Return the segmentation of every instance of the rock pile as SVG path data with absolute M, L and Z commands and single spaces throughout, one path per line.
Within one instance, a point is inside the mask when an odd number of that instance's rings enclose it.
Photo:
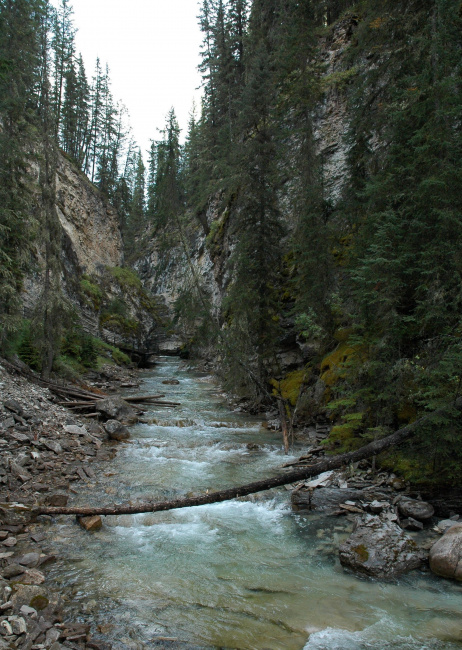
M 21 650 L 108 649 L 108 644 L 90 638 L 88 626 L 63 623 L 62 597 L 49 589 L 46 583 L 46 566 L 55 560 L 46 550 L 46 530 L 30 520 L 30 508 L 37 503 L 59 506 L 67 503 L 69 491 L 74 491 L 78 481 L 95 480 L 95 473 L 91 466 L 91 461 L 109 459 L 114 453 L 111 447 L 103 444 L 108 437 L 103 428 L 95 422 L 81 421 L 68 411 L 55 403 L 55 399 L 49 390 L 30 383 L 22 377 L 9 374 L 0 364 L 0 649 L 17 648 Z
M 343 471 L 330 471 L 296 485 L 292 493 L 292 505 L 297 510 L 315 510 L 338 516 L 344 515 L 354 523 L 354 532 L 339 549 L 340 560 L 343 565 L 364 574 L 381 578 L 391 578 L 417 567 L 428 560 L 428 552 L 430 548 L 430 569 L 439 575 L 462 580 L 462 524 L 457 525 L 459 516 L 452 513 L 452 518 L 441 521 L 434 527 L 435 507 L 419 498 L 412 498 L 409 485 L 394 475 L 383 472 L 375 473 L 366 459 Z M 323 452 L 320 447 L 314 446 L 302 458 L 286 466 L 302 466 L 313 461 Z M 421 533 L 420 538 L 408 536 L 407 531 Z M 435 543 L 435 537 L 446 532 L 445 536 Z

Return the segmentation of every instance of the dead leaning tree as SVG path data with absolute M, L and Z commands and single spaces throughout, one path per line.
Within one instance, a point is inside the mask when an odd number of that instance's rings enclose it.
M 374 441 L 357 450 L 329 458 L 308 467 L 292 471 L 284 475 L 251 483 L 241 486 L 204 494 L 196 497 L 182 498 L 161 502 L 149 501 L 133 505 L 115 505 L 103 507 L 37 507 L 33 509 L 34 515 L 75 515 L 79 517 L 97 515 L 116 515 L 148 513 L 204 505 L 226 501 L 278 487 L 315 476 L 323 472 L 334 469 L 371 457 L 399 444 L 412 436 L 417 428 L 436 413 L 432 413 L 425 416 L 390 435 L 382 439 Z

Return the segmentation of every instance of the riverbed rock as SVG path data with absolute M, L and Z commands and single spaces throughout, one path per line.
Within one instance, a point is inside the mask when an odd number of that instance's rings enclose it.
M 119 397 L 114 396 L 101 400 L 97 401 L 95 410 L 99 412 L 104 416 L 112 420 L 118 420 L 125 424 L 131 424 L 137 422 L 137 416 L 135 411 L 126 401 Z
M 462 581 L 462 524 L 456 524 L 450 528 L 446 532 L 430 549 L 430 569 L 437 575 Z
M 88 531 L 96 531 L 102 529 L 102 520 L 100 516 L 94 515 L 95 516 L 81 517 L 77 518 L 79 525 L 83 528 Z
M 398 509 L 401 516 L 406 517 L 410 517 L 420 521 L 424 521 L 431 518 L 434 514 L 434 509 L 432 505 L 426 502 L 415 499 L 405 498 L 401 498 L 398 502 Z
M 180 383 L 180 381 L 176 379 L 168 379 L 162 381 L 162 384 L 169 385 L 179 385 Z
M 356 520 L 355 529 L 351 535 L 339 548 L 340 561 L 343 565 L 361 573 L 378 578 L 391 578 L 407 572 L 420 566 L 424 558 L 413 539 L 402 530 L 396 523 L 382 520 L 379 516 L 365 515 Z
M 122 441 L 128 440 L 130 437 L 130 433 L 128 429 L 122 423 L 117 420 L 109 420 L 103 425 L 108 435 L 111 440 Z

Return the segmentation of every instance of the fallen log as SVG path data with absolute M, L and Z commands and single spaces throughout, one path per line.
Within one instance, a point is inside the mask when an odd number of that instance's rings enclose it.
M 69 401 L 57 402 L 58 405 L 65 406 L 68 408 L 79 407 L 85 407 L 93 405 L 93 407 L 96 403 L 95 399 L 94 401 L 87 400 L 89 401 Z
M 376 440 L 357 450 L 325 459 L 308 467 L 288 472 L 282 476 L 278 476 L 240 486 L 205 494 L 195 497 L 182 498 L 166 501 L 149 501 L 132 505 L 112 505 L 104 507 L 48 507 L 40 506 L 33 509 L 34 515 L 75 515 L 80 516 L 138 514 L 170 510 L 203 505 L 226 501 L 282 486 L 312 477 L 333 469 L 337 469 L 348 464 L 371 457 L 399 444 L 412 436 L 417 428 L 435 414 L 433 413 L 423 417 L 392 434 L 380 440 Z
M 86 400 L 104 399 L 108 395 L 97 393 L 92 393 L 88 391 L 79 390 L 79 389 L 64 388 L 60 386 L 48 386 L 48 389 L 55 394 L 59 396 L 78 398 Z
M 49 379 L 45 379 L 34 372 L 24 364 L 19 365 L 2 359 L 2 363 L 7 369 L 7 370 L 15 372 L 27 378 L 32 382 L 47 388 L 52 392 L 56 394 L 62 394 L 66 397 L 67 396 L 81 397 L 84 399 L 101 399 L 108 396 L 101 392 L 93 392 L 68 385 L 60 384 Z
M 161 394 L 159 395 L 152 395 L 130 396 L 125 396 L 123 397 L 124 401 L 131 403 L 144 402 L 148 401 L 153 400 L 161 399 L 165 397 L 165 394 Z

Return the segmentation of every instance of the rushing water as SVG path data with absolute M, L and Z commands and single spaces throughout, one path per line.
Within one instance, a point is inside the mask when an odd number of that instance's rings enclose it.
M 102 531 L 88 535 L 67 518 L 59 518 L 53 545 L 62 560 L 54 569 L 54 578 L 72 594 L 70 610 L 96 622 L 95 627 L 118 648 L 150 648 L 161 637 L 177 639 L 164 647 L 215 648 L 273 650 L 349 650 L 393 648 L 462 649 L 462 586 L 418 572 L 392 583 L 357 578 L 341 569 L 335 549 L 348 532 L 349 522 L 317 514 L 301 515 L 291 511 L 288 491 L 281 489 L 241 500 L 169 512 L 106 518 Z M 75 496 L 75 503 L 112 503 L 147 498 L 166 498 L 250 482 L 273 474 L 287 458 L 282 454 L 280 437 L 263 429 L 259 419 L 229 411 L 211 380 L 187 370 L 179 359 L 163 358 L 155 370 L 144 374 L 142 393 L 166 393 L 168 398 L 182 403 L 179 408 L 148 412 L 153 424 L 139 424 L 132 428 L 132 442 L 120 446 L 112 465 L 100 467 L 101 479 Z M 178 378 L 179 385 L 162 385 L 162 379 Z M 256 449 L 246 447 L 250 443 L 260 446 Z

